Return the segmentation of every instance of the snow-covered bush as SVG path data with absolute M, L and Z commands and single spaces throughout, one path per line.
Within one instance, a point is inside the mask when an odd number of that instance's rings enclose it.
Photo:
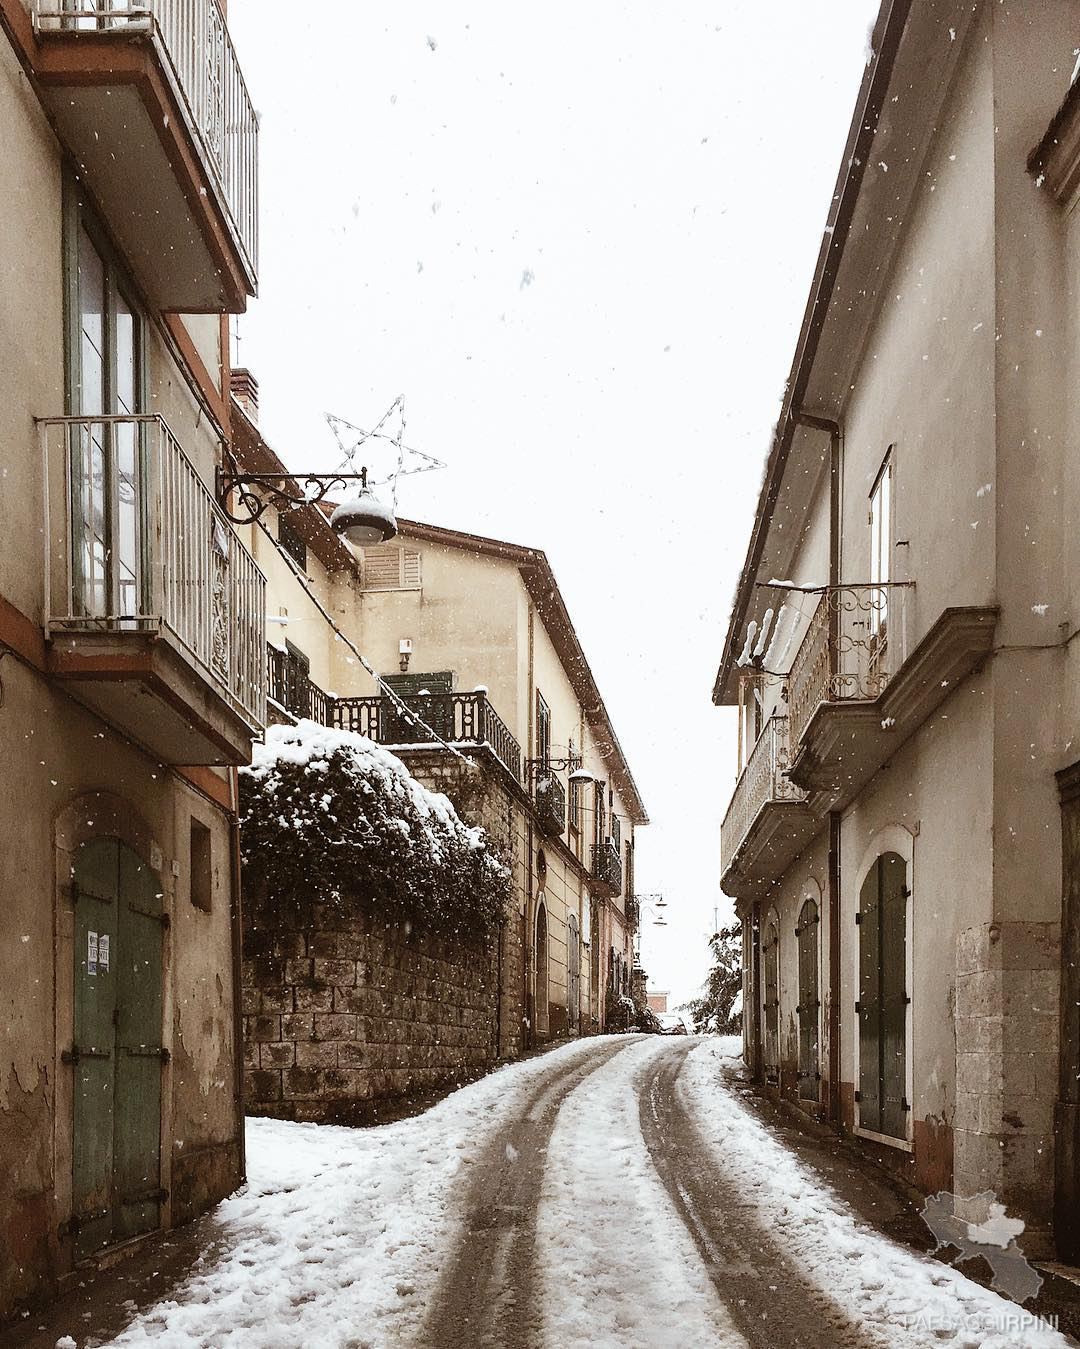
M 488 933 L 497 925 L 507 898 L 509 873 L 489 844 L 484 830 L 464 825 L 446 796 L 431 792 L 414 779 L 400 760 L 364 737 L 304 720 L 293 726 L 269 727 L 264 744 L 255 745 L 252 766 L 240 770 L 241 855 L 246 887 L 272 906 L 308 899 L 343 904 L 358 903 L 385 914 L 391 922 L 407 922 L 449 934 Z

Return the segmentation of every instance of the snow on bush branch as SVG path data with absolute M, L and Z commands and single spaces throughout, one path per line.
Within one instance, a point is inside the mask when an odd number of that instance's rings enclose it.
M 246 884 L 272 905 L 306 898 L 378 909 L 393 921 L 407 921 L 461 935 L 492 930 L 500 917 L 508 892 L 509 873 L 489 844 L 484 830 L 463 824 L 447 796 L 431 792 L 414 779 L 400 760 L 362 736 L 302 719 L 297 725 L 268 727 L 265 744 L 255 744 L 252 766 L 240 770 L 241 852 Z

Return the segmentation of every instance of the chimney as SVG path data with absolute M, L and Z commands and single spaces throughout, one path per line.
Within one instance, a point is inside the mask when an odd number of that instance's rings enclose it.
M 244 410 L 253 424 L 258 424 L 258 383 L 251 371 L 245 368 L 232 368 L 230 382 L 231 393 Z

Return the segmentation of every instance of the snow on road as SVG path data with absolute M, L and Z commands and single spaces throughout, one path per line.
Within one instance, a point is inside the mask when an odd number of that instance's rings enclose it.
M 958 1349 L 1066 1349 L 1068 1341 L 1056 1331 L 1033 1324 L 1022 1308 L 937 1261 L 898 1245 L 857 1220 L 848 1207 L 766 1129 L 723 1083 L 721 1062 L 741 1051 L 740 1040 L 704 1042 L 688 1056 L 676 1090 L 695 1114 L 699 1128 L 729 1177 L 736 1177 L 758 1211 L 809 1276 L 862 1327 L 891 1349 L 941 1344 Z
M 597 1040 L 584 1040 L 498 1071 L 454 1093 L 424 1115 L 366 1130 L 255 1119 L 247 1121 L 249 1185 L 216 1209 L 232 1246 L 212 1267 L 190 1280 L 177 1296 L 140 1317 L 112 1344 L 170 1349 L 374 1349 L 414 1343 L 442 1262 L 459 1231 L 451 1200 L 456 1182 L 535 1077 L 559 1060 L 570 1065 L 594 1052 Z
M 677 1349 L 684 1345 L 726 1347 L 745 1345 L 704 1270 L 693 1241 L 672 1206 L 649 1158 L 640 1127 L 637 1091 L 628 1089 L 654 1054 L 672 1042 L 653 1038 L 622 1052 L 584 1080 L 565 1101 L 550 1141 L 537 1228 L 537 1256 L 542 1268 L 544 1313 L 549 1344 L 565 1349 L 622 1349 L 627 1345 Z
M 539 1092 L 546 1097 L 599 1048 L 592 1038 L 507 1067 L 455 1093 L 422 1116 L 378 1128 L 354 1129 L 251 1120 L 248 1126 L 249 1185 L 215 1210 L 224 1245 L 164 1301 L 137 1317 L 113 1344 L 124 1349 L 154 1344 L 155 1349 L 395 1349 L 432 1343 L 424 1325 L 442 1274 L 468 1237 L 464 1219 L 472 1169 Z M 537 1312 L 549 1349 L 675 1349 L 683 1345 L 724 1349 L 745 1344 L 717 1291 L 712 1276 L 653 1165 L 641 1131 L 639 1108 L 647 1071 L 676 1048 L 670 1039 L 650 1038 L 623 1046 L 564 1096 L 550 1135 L 536 1216 Z M 724 1056 L 738 1046 L 714 1040 L 689 1044 L 675 1087 L 729 1191 L 734 1185 L 753 1207 L 757 1226 L 864 1333 L 865 1340 L 899 1349 L 936 1343 L 956 1349 L 1058 1349 L 1068 1343 L 1055 1332 L 1024 1323 L 1022 1310 L 942 1264 L 900 1247 L 867 1227 L 740 1102 L 724 1079 Z M 726 1212 L 708 1216 L 713 1223 L 749 1220 Z M 758 1345 L 760 1336 L 740 1321 L 744 1333 Z

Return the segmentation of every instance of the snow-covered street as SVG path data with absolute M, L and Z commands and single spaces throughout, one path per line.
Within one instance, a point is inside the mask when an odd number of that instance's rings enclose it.
M 901 1247 L 866 1226 L 755 1117 L 734 1088 L 736 1041 L 614 1036 L 584 1040 L 498 1071 L 409 1120 L 367 1130 L 250 1120 L 249 1184 L 215 1211 L 216 1243 L 191 1273 L 111 1340 L 86 1319 L 65 1329 L 78 1349 L 109 1343 L 129 1349 L 377 1349 L 382 1346 L 628 1346 L 947 1345 L 985 1349 L 1065 1345 L 1063 1336 L 1031 1325 L 1019 1308 L 939 1262 Z

